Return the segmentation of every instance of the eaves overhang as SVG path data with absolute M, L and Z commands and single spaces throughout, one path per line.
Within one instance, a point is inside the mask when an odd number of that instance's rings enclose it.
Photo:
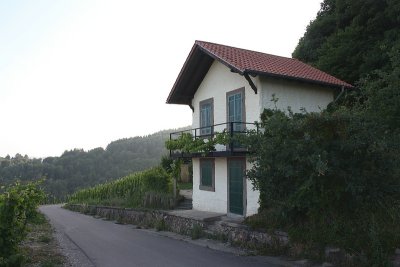
M 233 72 L 243 76 L 247 79 L 248 75 L 255 76 L 261 76 L 280 79 L 296 81 L 310 84 L 314 84 L 331 88 L 342 89 L 351 89 L 355 87 L 342 81 L 333 83 L 322 80 L 314 79 L 293 75 L 285 75 L 285 73 L 277 73 L 265 71 L 260 71 L 256 69 L 240 68 L 240 64 L 236 64 L 228 59 L 225 59 L 223 54 L 219 54 L 218 51 L 214 51 L 204 46 L 205 42 L 200 41 L 196 41 L 191 50 L 173 86 L 168 97 L 166 102 L 170 104 L 183 104 L 191 106 L 194 95 L 210 68 L 214 60 L 216 60 L 224 65 Z M 233 49 L 230 46 L 229 49 Z
M 206 75 L 214 60 L 214 58 L 205 53 L 199 46 L 195 43 L 190 52 L 171 90 L 166 102 L 170 104 L 182 104 L 191 105 L 191 101 L 197 89 Z
M 294 81 L 310 84 L 319 85 L 325 87 L 327 87 L 337 89 L 354 89 L 355 87 L 349 84 L 338 84 L 321 81 L 310 79 L 305 78 L 286 75 L 276 74 L 277 73 L 259 72 L 251 70 L 245 70 L 244 73 L 246 73 L 252 76 L 260 76 L 272 78 L 279 79 Z

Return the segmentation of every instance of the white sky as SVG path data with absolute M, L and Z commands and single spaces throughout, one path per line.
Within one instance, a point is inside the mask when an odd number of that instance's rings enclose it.
M 322 0 L 248 0 L 244 1 L 230 0 L 167 0 L 136 1 L 108 0 L 0 0 L 0 156 L 20 154 L 27 154 L 31 157 L 60 156 L 65 150 L 76 148 L 91 149 L 97 147 L 104 147 L 110 142 L 117 139 L 149 134 L 164 129 L 175 128 L 191 124 L 191 109 L 186 106 L 164 104 L 169 92 L 195 40 L 207 41 L 290 57 L 310 21 L 315 18 Z

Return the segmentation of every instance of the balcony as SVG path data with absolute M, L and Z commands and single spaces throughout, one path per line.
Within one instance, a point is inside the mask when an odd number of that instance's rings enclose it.
M 254 123 L 240 122 L 227 122 L 205 127 L 190 129 L 188 130 L 170 133 L 170 141 L 177 140 L 183 136 L 188 137 L 189 141 L 197 142 L 195 141 L 200 141 L 205 144 L 211 141 L 215 144 L 211 150 L 205 151 L 184 151 L 181 149 L 170 149 L 169 153 L 171 158 L 179 158 L 186 159 L 202 157 L 230 157 L 235 156 L 237 157 L 244 156 L 250 152 L 240 143 L 240 136 L 248 134 L 251 131 L 258 131 L 258 125 Z M 218 143 L 217 136 L 223 132 L 226 137 L 227 142 L 223 143 Z

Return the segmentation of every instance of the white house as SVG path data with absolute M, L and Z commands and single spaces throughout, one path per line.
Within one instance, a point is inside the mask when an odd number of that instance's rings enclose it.
M 194 138 L 211 138 L 215 132 L 227 131 L 235 134 L 254 127 L 253 122 L 259 121 L 260 115 L 266 106 L 273 108 L 272 95 L 280 99 L 277 103 L 278 108 L 285 109 L 289 106 L 295 112 L 303 108 L 310 112 L 319 111 L 324 108 L 338 96 L 343 90 L 353 87 L 347 83 L 297 60 L 208 42 L 196 41 L 190 52 L 168 97 L 167 103 L 188 105 L 193 111 L 192 132 Z M 216 150 L 205 155 L 199 153 L 191 155 L 193 164 L 193 209 L 225 213 L 232 215 L 248 216 L 257 213 L 258 207 L 259 192 L 253 190 L 251 183 L 244 178 L 245 170 L 251 167 L 246 158 L 247 151 L 234 144 L 229 146 L 218 146 Z

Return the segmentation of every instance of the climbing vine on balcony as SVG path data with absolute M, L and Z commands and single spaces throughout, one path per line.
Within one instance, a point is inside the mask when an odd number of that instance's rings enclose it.
M 225 145 L 229 144 L 232 138 L 230 136 L 226 131 L 219 133 L 215 133 L 213 137 L 207 138 L 193 138 L 192 134 L 188 133 L 184 133 L 180 135 L 177 139 L 171 140 L 167 140 L 165 144 L 167 149 L 172 150 L 179 150 L 184 153 L 203 153 L 205 154 L 209 152 L 215 151 L 215 146 L 218 144 Z

